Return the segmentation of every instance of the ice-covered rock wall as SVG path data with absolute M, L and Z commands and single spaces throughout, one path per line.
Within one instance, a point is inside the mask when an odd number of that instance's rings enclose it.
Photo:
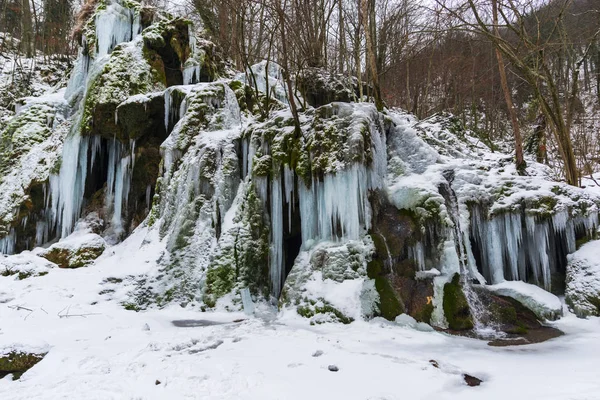
M 343 322 L 380 315 L 392 320 L 403 312 L 421 321 L 455 329 L 481 328 L 498 307 L 513 307 L 495 291 L 484 294 L 486 285 L 520 280 L 558 293 L 564 290 L 568 254 L 577 250 L 578 242 L 596 235 L 600 200 L 587 192 L 552 181 L 544 166 L 532 163 L 527 177 L 517 175 L 510 156 L 492 152 L 447 115 L 421 121 L 396 109 L 379 112 L 369 103 L 330 102 L 329 96 L 319 96 L 319 108 L 307 107 L 300 112 L 299 129 L 277 91 L 267 112 L 258 111 L 266 90 L 277 88 L 276 69 L 263 63 L 253 69 L 254 81 L 245 86 L 245 78 L 215 80 L 224 67 L 212 56 L 212 44 L 196 38 L 190 22 L 150 12 L 134 1 L 102 1 L 85 28 L 82 50 L 68 86 L 60 93 L 24 107 L 4 133 L 1 152 L 19 160 L 13 172 L 0 162 L 0 252 L 12 253 L 70 236 L 79 219 L 94 212 L 101 223 L 94 225 L 109 246 L 119 242 L 140 224 L 166 249 L 150 274 L 138 278 L 128 307 L 139 308 L 176 303 L 204 308 L 251 309 L 253 302 L 265 300 L 296 311 L 315 322 L 334 321 Z M 27 138 L 17 148 L 6 136 Z
M 17 166 L 3 176 L 2 182 L 4 195 L 0 202 L 0 239 L 3 253 L 11 253 L 41 245 L 56 238 L 66 237 L 72 232 L 76 222 L 85 212 L 98 211 L 106 222 L 105 231 L 114 241 L 122 238 L 144 219 L 149 210 L 159 172 L 160 146 L 179 117 L 177 112 L 170 113 L 169 94 L 161 95 L 168 86 L 214 79 L 220 67 L 211 58 L 212 44 L 205 41 L 198 44 L 190 21 L 158 13 L 133 1 L 107 0 L 99 2 L 95 11 L 84 27 L 81 50 L 67 86 L 58 92 L 36 99 L 26 99 L 13 123 L 3 133 L 6 137 L 6 159 L 17 157 Z M 190 78 L 184 62 L 196 59 L 205 62 L 201 74 L 199 65 Z M 31 167 L 35 157 L 40 160 L 39 164 Z M 157 124 L 163 120 L 171 121 L 165 126 Z

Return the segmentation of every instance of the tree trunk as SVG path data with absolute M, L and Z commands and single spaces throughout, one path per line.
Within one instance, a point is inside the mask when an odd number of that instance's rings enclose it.
M 361 0 L 361 5 L 363 16 L 363 24 L 365 32 L 369 70 L 373 86 L 376 109 L 382 112 L 383 108 L 383 102 L 381 98 L 381 94 L 379 81 L 379 77 L 377 69 L 377 58 L 375 53 L 373 32 L 375 27 L 376 22 L 374 17 L 372 7 L 369 7 L 373 0 Z
M 30 4 L 29 0 L 22 0 L 22 15 L 21 19 L 22 31 L 22 45 L 24 46 L 24 50 L 28 58 L 33 57 L 35 51 L 34 44 L 34 39 L 33 22 L 31 12 Z
M 502 55 L 498 46 L 495 46 L 496 57 L 497 59 L 502 90 L 504 94 L 506 105 L 508 110 L 512 125 L 515 143 L 516 167 L 519 174 L 525 174 L 526 164 L 523 154 L 523 146 L 517 114 L 513 103 L 507 80 L 506 71 Z M 492 0 L 494 32 L 499 37 L 498 26 L 498 9 L 497 0 Z

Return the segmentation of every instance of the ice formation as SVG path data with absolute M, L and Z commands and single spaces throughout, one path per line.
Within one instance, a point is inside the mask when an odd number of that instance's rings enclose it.
M 109 54 L 118 44 L 130 41 L 141 32 L 140 14 L 135 9 L 123 6 L 120 0 L 111 0 L 105 10 L 97 14 L 95 24 L 96 28 L 97 56 L 101 57 Z

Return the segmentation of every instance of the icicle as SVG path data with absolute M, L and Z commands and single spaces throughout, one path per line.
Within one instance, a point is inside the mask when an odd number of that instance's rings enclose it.
M 48 225 L 45 221 L 41 220 L 37 222 L 36 227 L 36 246 L 40 246 L 47 242 L 48 238 Z
M 172 90 L 168 89 L 164 91 L 164 120 L 165 130 L 168 135 L 169 133 L 169 126 L 170 118 L 171 104 L 170 106 L 171 100 L 171 91 Z
M 87 174 L 87 158 L 89 146 L 89 138 L 75 134 L 67 138 L 63 147 L 63 156 L 59 175 L 50 175 L 50 193 L 52 201 L 51 207 L 52 223 L 61 237 L 64 237 L 71 233 L 76 221 L 79 217 L 81 210 L 85 188 L 85 181 Z
M 148 210 L 151 208 L 151 200 L 152 202 L 151 195 L 151 189 L 152 191 L 151 185 L 148 185 L 146 189 L 146 197 L 145 195 L 146 202 L 146 206 Z
M 9 233 L 8 235 L 1 239 L 0 240 L 0 254 L 5 254 L 10 255 L 15 253 L 16 245 L 16 233 L 13 227 Z
M 201 67 L 195 60 L 188 60 L 187 64 L 193 64 L 188 66 L 183 69 L 183 84 L 188 85 L 198 83 L 200 79 L 200 75 Z
M 140 16 L 132 9 L 123 7 L 119 2 L 112 1 L 102 12 L 98 13 L 95 23 L 96 29 L 97 53 L 99 57 L 109 54 L 119 43 L 130 41 L 141 32 Z
M 283 261 L 283 209 L 281 179 L 279 176 L 272 179 L 271 188 L 271 241 L 270 264 L 270 274 L 272 285 L 272 293 L 277 299 L 281 291 L 282 273 L 284 268 Z
M 292 214 L 294 203 L 294 172 L 286 164 L 284 167 L 284 179 L 285 197 L 285 201 L 288 207 L 288 232 L 292 232 Z
M 423 244 L 420 242 L 418 242 L 409 248 L 409 258 L 415 262 L 418 271 L 425 271 L 426 267 L 424 251 Z
M 240 290 L 240 291 L 244 313 L 248 315 L 252 315 L 254 312 L 254 306 L 249 288 L 244 288 Z
M 248 154 L 249 150 L 248 139 L 244 138 L 241 142 L 242 150 L 242 179 L 245 179 L 248 173 Z

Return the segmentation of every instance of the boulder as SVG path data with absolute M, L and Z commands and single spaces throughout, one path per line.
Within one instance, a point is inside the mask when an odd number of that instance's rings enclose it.
M 513 298 L 512 299 L 516 300 L 534 313 L 540 320 L 558 320 L 562 315 L 562 304 L 559 298 L 553 294 L 544 290 L 537 286 L 520 281 L 507 281 L 499 284 L 486 286 L 484 287 L 496 295 Z
M 40 256 L 56 264 L 61 268 L 77 268 L 89 266 L 103 253 L 106 247 L 106 243 L 103 238 L 95 233 L 76 231 L 73 234 L 53 245 L 41 253 Z

